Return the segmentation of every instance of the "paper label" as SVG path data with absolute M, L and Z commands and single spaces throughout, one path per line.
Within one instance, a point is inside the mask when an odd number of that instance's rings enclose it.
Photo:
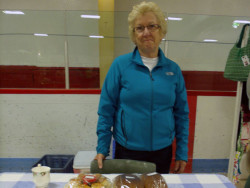
M 157 172 L 154 172 L 147 174 L 147 176 L 152 176 L 157 174 Z
M 250 65 L 249 57 L 246 55 L 242 56 L 241 58 L 244 66 L 246 66 Z

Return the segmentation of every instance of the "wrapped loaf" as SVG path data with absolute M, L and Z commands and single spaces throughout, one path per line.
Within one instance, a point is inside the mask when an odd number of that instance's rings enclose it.
M 144 188 L 168 188 L 167 184 L 165 180 L 161 175 L 161 174 L 155 172 L 153 173 L 142 174 L 141 176 L 141 179 L 144 185 Z
M 139 177 L 135 175 L 129 174 L 121 174 L 123 175 L 119 175 L 114 178 L 113 183 L 113 188 L 128 188 L 126 187 L 131 188 L 144 188 L 143 183 Z

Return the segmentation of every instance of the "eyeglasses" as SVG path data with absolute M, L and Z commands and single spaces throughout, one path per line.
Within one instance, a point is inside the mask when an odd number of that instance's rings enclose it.
M 146 28 L 151 32 L 153 32 L 159 29 L 160 27 L 160 25 L 156 24 L 151 24 L 147 26 L 140 26 L 134 27 L 133 31 L 136 32 L 140 33 L 144 32 L 145 28 Z

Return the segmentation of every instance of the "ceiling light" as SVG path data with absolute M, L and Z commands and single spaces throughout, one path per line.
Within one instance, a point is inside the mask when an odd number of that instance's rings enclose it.
M 48 34 L 35 33 L 33 34 L 36 36 L 48 36 Z
M 24 15 L 24 12 L 20 11 L 10 11 L 6 10 L 4 11 L 3 12 L 3 13 L 8 14 L 20 15 Z
M 100 19 L 100 16 L 98 15 L 81 15 L 81 18 L 87 18 L 96 19 Z
M 91 35 L 88 37 L 93 38 L 104 38 L 104 36 L 101 36 Z
M 202 41 L 207 42 L 217 42 L 219 40 L 213 39 L 205 39 Z
M 179 21 L 183 20 L 183 18 L 177 17 L 169 17 L 164 20 L 167 20 Z
M 240 23 L 249 24 L 250 22 L 249 20 L 235 20 L 232 22 L 236 23 Z

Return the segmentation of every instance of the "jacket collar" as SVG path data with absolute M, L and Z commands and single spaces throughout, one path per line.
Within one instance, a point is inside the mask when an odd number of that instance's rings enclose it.
M 144 65 L 141 58 L 139 51 L 137 47 L 136 46 L 132 54 L 132 61 L 139 65 L 145 66 Z M 162 66 L 168 61 L 164 61 L 166 60 L 166 58 L 162 50 L 160 49 L 162 48 L 159 48 L 158 53 L 159 60 L 157 66 Z

